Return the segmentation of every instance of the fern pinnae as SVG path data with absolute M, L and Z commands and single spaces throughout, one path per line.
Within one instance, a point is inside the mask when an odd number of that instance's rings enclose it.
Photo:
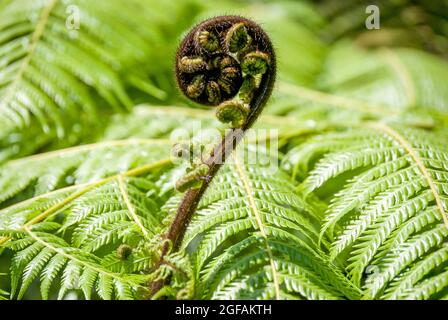
M 42 271 L 40 280 L 41 280 L 40 292 L 43 300 L 48 300 L 49 296 L 50 289 L 53 282 L 61 270 L 67 262 L 67 257 L 60 255 L 54 255 L 52 259 L 48 262 L 44 270 Z M 86 298 L 90 298 L 89 297 L 90 290 L 83 290 Z
M 98 258 L 81 252 L 76 253 L 76 250 L 70 249 L 66 243 L 61 239 L 52 235 L 46 234 L 41 234 L 37 232 L 33 232 L 28 228 L 24 228 L 25 233 L 35 241 L 32 246 L 37 245 L 50 250 L 55 254 L 62 256 L 66 259 L 68 263 L 64 270 L 62 286 L 59 294 L 61 299 L 66 290 L 78 286 L 78 282 L 81 276 L 81 273 L 84 268 L 89 269 L 97 273 L 101 279 L 101 277 L 107 277 L 116 282 L 113 285 L 109 284 L 109 289 L 110 293 L 117 284 L 129 286 L 136 290 L 138 288 L 143 288 L 140 283 L 138 283 L 136 279 L 128 278 L 112 273 L 102 268 L 98 263 Z M 62 260 L 56 262 L 54 271 L 55 270 L 59 269 L 62 264 Z M 67 271 L 67 267 L 74 268 L 74 272 Z M 102 285 L 99 281 L 98 283 L 98 289 Z M 84 284 L 91 284 L 92 280 L 88 282 Z
M 380 247 L 395 228 L 416 214 L 427 206 L 429 202 L 433 200 L 433 196 L 431 190 L 427 190 L 414 198 L 405 202 L 399 206 L 397 206 L 390 211 L 372 226 L 370 231 L 368 230 L 359 238 L 359 243 L 354 246 L 353 254 L 349 260 L 350 264 L 347 267 L 356 284 L 360 282 L 362 273 L 377 252 Z
M 316 277 L 322 281 L 322 287 L 329 287 L 336 289 L 338 297 L 342 293 L 344 296 L 350 299 L 356 299 L 360 297 L 361 292 L 338 268 L 329 261 L 324 252 L 315 252 L 305 247 L 298 247 L 275 240 L 271 240 L 270 243 L 274 250 L 285 255 L 289 261 L 293 261 L 298 266 L 302 266 L 307 270 L 313 270 L 314 274 L 313 278 Z
M 260 243 L 265 240 L 261 235 L 253 234 L 238 243 L 232 246 L 221 255 L 215 258 L 206 266 L 201 270 L 201 274 L 202 284 L 200 288 L 200 292 L 205 296 L 217 285 L 216 280 L 222 279 L 226 273 L 227 269 L 223 267 L 225 267 L 228 263 L 233 261 L 237 255 L 254 244 Z
M 394 172 L 394 170 L 399 169 L 407 164 L 407 160 L 403 158 L 401 162 L 400 158 L 395 161 L 387 162 L 355 177 L 349 185 L 335 195 L 328 209 L 328 213 L 323 224 L 321 234 L 328 229 L 333 235 L 333 229 L 339 221 L 353 210 L 358 209 L 358 207 L 368 201 L 379 193 L 385 190 L 401 183 L 414 174 L 414 168 L 407 168 Z
M 64 182 L 64 179 L 72 178 L 69 173 L 75 169 L 74 177 L 76 185 L 91 182 L 96 183 L 94 174 L 99 175 L 97 180 L 106 179 L 112 174 L 117 172 L 119 168 L 112 168 L 113 162 L 108 167 L 94 160 L 103 159 L 109 151 L 119 153 L 127 150 L 127 159 L 132 160 L 138 159 L 140 151 L 139 146 L 153 152 L 155 155 L 161 149 L 166 148 L 167 155 L 170 144 L 167 140 L 159 139 L 131 139 L 129 140 L 110 141 L 64 149 L 31 156 L 16 160 L 13 160 L 2 166 L 2 172 L 0 176 L 0 200 L 3 201 L 9 200 L 28 187 L 37 182 L 34 193 L 35 197 L 41 193 L 53 191 L 52 186 L 42 187 L 45 180 Z M 123 172 L 123 174 L 135 175 L 134 171 L 130 170 Z M 102 174 L 102 170 L 108 169 L 106 177 Z M 154 160 L 160 159 L 157 155 Z M 143 165 L 140 170 L 145 168 Z
M 279 277 L 286 287 L 287 291 L 300 293 L 299 294 L 307 299 L 316 300 L 323 300 L 327 299 L 332 300 L 336 300 L 341 298 L 339 294 L 336 290 L 320 279 L 316 275 L 305 268 L 298 267 L 297 265 L 281 259 L 276 259 L 276 264 L 279 271 Z
M 124 240 L 129 231 L 131 229 L 135 226 L 131 222 L 127 221 L 120 221 L 108 224 L 100 228 L 95 229 L 92 234 L 85 239 L 85 243 L 81 244 L 80 248 L 87 252 L 94 252 L 107 245 L 119 243 L 123 238 Z
M 379 295 L 387 284 L 406 267 L 419 258 L 424 257 L 426 253 L 444 243 L 448 234 L 448 229 L 442 224 L 437 227 L 422 233 L 411 238 L 401 247 L 391 252 L 382 258 L 377 265 L 380 271 L 376 273 L 371 277 L 366 280 L 366 296 L 373 299 Z
M 335 152 L 339 150 L 361 150 L 384 146 L 384 141 L 379 141 L 370 131 L 348 130 L 347 132 L 337 133 L 328 133 L 325 137 L 317 136 L 312 138 L 304 144 L 289 151 L 283 163 L 283 169 L 288 165 L 294 165 L 293 171 L 296 172 L 293 176 L 297 176 L 297 172 L 304 173 L 309 171 L 312 160 L 329 152 Z
M 25 57 L 21 63 L 18 72 L 17 72 L 13 81 L 8 88 L 8 90 L 1 100 L 1 105 L 6 105 L 13 96 L 15 90 L 22 78 L 24 73 L 28 66 L 31 60 L 36 48 L 36 46 L 42 35 L 48 20 L 50 14 L 57 2 L 57 0 L 50 0 L 47 4 L 42 10 L 34 31 L 31 37 L 31 41 L 28 47 L 28 49 Z
M 445 270 L 441 273 L 432 277 L 432 278 L 424 280 L 419 284 L 413 287 L 404 297 L 404 299 L 411 300 L 427 300 L 432 298 L 432 296 L 437 294 L 444 290 L 448 285 L 448 271 L 445 267 Z
M 399 299 L 405 297 L 415 284 L 419 282 L 423 278 L 432 270 L 447 261 L 448 257 L 448 248 L 445 243 L 440 249 L 429 254 L 423 259 L 410 268 L 394 280 L 386 290 L 383 296 L 386 299 L 392 299 L 390 300 Z
M 445 232 L 437 223 L 443 216 L 437 217 L 446 204 L 445 185 L 446 167 L 444 163 L 446 156 L 444 135 L 416 129 L 403 129 L 403 127 L 371 123 L 368 129 L 357 129 L 353 132 L 367 131 L 379 141 L 374 148 L 380 153 L 386 148 L 393 148 L 396 155 L 390 158 L 380 157 L 376 162 L 360 161 L 361 165 L 343 167 L 346 159 L 337 155 L 352 152 L 350 146 L 327 151 L 317 156 L 319 160 L 302 187 L 307 185 L 308 179 L 321 179 L 322 174 L 333 178 L 314 181 L 312 191 L 329 184 L 331 179 L 338 179 L 346 172 L 356 172 L 347 185 L 330 197 L 330 205 L 321 230 L 321 237 L 330 230 L 336 240 L 332 241 L 330 252 L 332 260 L 343 254 L 347 261 L 346 268 L 351 279 L 359 286 L 366 281 L 366 286 L 372 290 L 365 298 L 377 298 L 382 296 L 381 290 L 388 291 L 388 285 L 400 277 L 407 265 L 417 262 L 410 260 L 403 267 L 388 274 L 386 264 L 393 260 L 391 252 L 400 252 L 409 246 L 416 234 L 426 231 Z M 380 269 L 372 275 L 367 275 L 369 265 Z M 322 135 L 322 140 L 328 137 L 327 144 L 331 144 L 332 138 L 331 134 Z M 435 244 L 431 250 L 435 250 L 443 244 L 439 242 L 431 242 Z M 390 262 L 391 266 L 398 266 L 399 262 Z M 335 167 L 343 168 L 332 174 Z M 427 257 L 425 253 L 416 251 L 421 253 L 423 259 Z M 356 153 L 347 157 L 356 158 Z M 333 160 L 334 166 L 328 164 Z M 383 275 L 381 269 L 386 268 Z M 334 138 L 338 143 L 337 134 Z M 380 278 L 374 278 L 378 273 Z M 332 226 L 337 229 L 331 231 Z M 387 129 L 381 130 L 384 125 Z M 358 168 L 362 168 L 361 174 Z
M 230 222 L 216 227 L 208 232 L 204 237 L 204 242 L 200 244 L 198 249 L 197 262 L 199 269 L 206 261 L 225 240 L 240 232 L 243 232 L 249 229 L 252 229 L 256 223 L 255 219 L 250 217 L 245 217 L 245 218 Z
M 382 148 L 373 150 L 350 152 L 338 152 L 330 155 L 321 161 L 322 165 L 318 164 L 318 167 L 314 170 L 312 175 L 301 185 L 301 189 L 308 190 L 305 192 L 310 192 L 321 186 L 330 179 L 335 177 L 345 172 L 374 165 L 379 165 L 384 162 L 394 162 L 399 161 L 401 155 L 397 149 L 393 148 Z M 363 197 L 366 197 L 371 189 L 359 189 L 364 191 L 364 194 L 354 193 L 356 195 L 344 200 L 349 200 L 347 205 L 344 204 L 340 205 L 339 199 L 343 193 L 350 195 L 351 193 L 343 191 L 336 195 L 336 199 L 330 206 L 320 233 L 320 240 L 327 232 L 332 236 L 338 221 L 359 204 Z M 355 191 L 356 189 L 349 189 L 347 190 Z M 356 184 L 351 185 L 356 187 Z
M 385 241 L 383 245 L 381 246 L 377 255 L 375 259 L 374 263 L 376 263 L 385 255 L 390 251 L 396 250 L 402 245 L 406 243 L 407 239 L 413 234 L 419 232 L 428 226 L 433 224 L 436 222 L 441 221 L 441 217 L 438 217 L 437 212 L 437 206 L 430 206 L 425 210 L 421 212 L 417 215 L 413 217 L 406 222 L 398 229 L 393 233 L 389 239 Z
M 219 281 L 214 289 L 212 298 L 222 296 L 228 296 L 229 292 L 231 293 L 234 298 L 237 298 L 240 289 L 246 287 L 247 283 L 243 281 L 238 283 L 240 277 L 240 281 L 247 277 L 243 272 L 253 267 L 262 266 L 262 270 L 258 272 L 273 274 L 269 266 L 269 270 L 265 270 L 264 263 L 269 262 L 269 258 L 264 251 L 258 251 L 253 253 L 246 255 L 240 259 L 235 263 L 233 268 L 227 271 Z M 274 295 L 278 300 L 277 292 L 275 289 L 275 285 L 273 284 L 274 291 Z M 267 277 L 266 275 L 265 281 Z
M 120 191 L 125 202 L 129 213 L 132 217 L 132 218 L 138 226 L 145 237 L 147 237 L 149 233 L 143 225 L 136 213 L 134 208 L 129 199 L 128 195 L 123 178 L 120 174 L 117 179 L 119 184 Z
M 254 198 L 253 191 L 245 174 L 241 166 L 240 161 L 234 152 L 233 160 L 234 164 L 241 179 L 243 183 L 244 188 L 248 197 L 249 205 L 252 214 L 255 216 L 258 227 L 262 235 L 265 239 L 266 245 L 266 250 L 270 260 L 271 269 L 276 295 L 276 299 L 280 299 L 280 291 L 277 273 L 273 259 L 274 259 L 273 254 L 270 247 L 264 225 L 260 215 L 256 204 Z
M 383 212 L 387 212 L 396 203 L 400 203 L 408 199 L 418 193 L 424 186 L 424 181 L 419 181 L 417 177 L 409 182 L 402 182 L 401 184 L 388 186 L 389 190 L 374 197 L 369 204 L 369 208 L 361 210 L 357 216 L 349 221 L 342 232 L 332 244 L 331 253 L 332 257 L 334 258 L 349 246 L 354 243 L 363 232 L 379 218 Z M 371 195 L 363 201 L 367 201 L 374 195 Z M 388 182 L 393 178 L 389 175 Z M 365 202 L 359 202 L 360 204 Z
M 391 127 L 380 123 L 371 124 L 372 127 L 382 131 L 389 135 L 393 139 L 397 141 L 406 151 L 412 158 L 419 168 L 422 174 L 426 180 L 430 189 L 433 194 L 438 208 L 446 226 L 448 227 L 448 215 L 445 211 L 440 195 L 434 183 L 433 178 L 428 171 L 428 169 L 422 160 L 417 152 L 415 152 L 412 146 L 399 132 L 395 130 Z
M 114 181 L 118 178 L 118 174 L 95 181 L 76 188 L 75 187 L 74 192 L 69 194 L 64 198 L 56 198 L 57 200 L 50 206 L 44 208 L 46 209 L 33 215 L 31 219 L 26 221 L 21 227 L 22 228 L 31 226 L 57 213 L 77 199 L 90 191 Z M 165 159 L 148 164 L 132 169 L 120 174 L 126 176 L 140 175 L 161 167 L 165 167 L 171 163 L 171 159 Z M 8 237 L 0 238 L 0 244 L 6 243 L 9 239 Z M 33 199 L 25 200 L 24 204 L 26 204 Z M 72 187 L 68 187 L 64 191 L 73 189 Z M 61 191 L 54 191 L 55 194 Z M 14 210 L 10 212 L 14 215 Z M 80 220 L 72 222 L 75 223 Z M 8 208 L 4 209 L 8 211 Z
M 387 148 L 382 148 L 377 150 L 353 151 L 354 152 L 348 151 L 336 153 L 325 156 L 322 165 L 318 165 L 317 167 L 304 183 L 302 189 L 308 193 L 318 188 L 330 179 L 337 176 L 342 173 L 362 167 L 366 167 L 372 165 L 376 165 L 384 161 L 393 160 L 401 156 L 399 149 L 396 147 L 389 147 Z

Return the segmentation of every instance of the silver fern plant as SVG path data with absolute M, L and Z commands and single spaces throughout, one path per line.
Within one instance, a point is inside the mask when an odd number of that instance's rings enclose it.
M 447 214 L 448 210 L 447 91 L 448 63 L 443 59 L 416 49 L 363 50 L 348 37 L 327 44 L 316 35 L 321 26 L 332 27 L 313 5 L 286 1 L 248 5 L 227 1 L 209 3 L 193 0 L 160 3 L 152 0 L 102 3 L 89 1 L 22 1 L 1 2 L 0 49 L 1 64 L 0 201 L 0 298 L 63 298 L 71 291 L 86 299 L 143 299 L 149 297 L 148 284 L 155 279 L 171 279 L 154 298 L 247 299 L 447 299 L 448 290 Z M 216 8 L 231 8 L 265 22 L 279 53 L 279 79 L 272 99 L 255 127 L 278 129 L 280 167 L 274 175 L 267 166 L 250 164 L 236 152 L 216 177 L 199 204 L 178 251 L 170 252 L 163 266 L 155 268 L 162 249 L 164 232 L 169 228 L 181 198 L 173 186 L 185 168 L 170 161 L 171 133 L 179 127 L 191 133 L 198 120 L 203 128 L 223 128 L 209 111 L 191 107 L 174 93 L 168 54 L 174 54 L 173 42 L 191 23 L 191 16 L 207 17 L 216 13 Z M 84 18 L 73 40 L 65 28 L 66 5 L 78 5 Z M 175 25 L 165 14 L 173 11 L 184 24 Z M 278 15 L 265 15 L 275 6 Z

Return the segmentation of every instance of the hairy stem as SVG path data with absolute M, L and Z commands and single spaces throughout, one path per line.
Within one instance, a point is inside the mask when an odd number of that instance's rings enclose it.
M 199 188 L 192 188 L 188 190 L 178 208 L 173 221 L 166 235 L 160 258 L 155 267 L 157 268 L 164 263 L 164 258 L 169 252 L 178 250 L 182 242 L 185 232 L 198 205 L 202 197 L 207 190 L 210 184 L 228 157 L 236 148 L 239 143 L 244 137 L 246 131 L 252 127 L 263 109 L 272 92 L 276 74 L 276 65 L 275 54 L 271 43 L 268 37 L 258 25 L 251 21 L 241 17 L 229 16 L 212 18 L 195 27 L 189 34 L 193 34 L 204 25 L 209 26 L 214 24 L 231 23 L 235 24 L 243 22 L 254 34 L 256 39 L 260 39 L 261 43 L 259 47 L 269 54 L 270 62 L 267 72 L 262 75 L 260 85 L 256 89 L 250 103 L 250 110 L 241 128 L 234 128 L 215 146 L 213 154 L 205 162 L 209 169 L 202 184 Z M 152 281 L 150 285 L 151 298 L 160 297 L 158 293 L 170 279 Z

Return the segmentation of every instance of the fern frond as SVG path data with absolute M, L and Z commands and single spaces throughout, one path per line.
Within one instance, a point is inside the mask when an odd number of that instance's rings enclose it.
M 434 269 L 444 264 L 448 260 L 447 253 L 448 253 L 446 243 L 441 248 L 426 256 L 423 260 L 419 261 L 405 272 L 393 282 L 391 284 L 386 291 L 384 298 L 387 299 L 404 299 L 413 289 L 414 285 L 420 281 L 426 276 Z
M 114 0 L 103 3 L 81 0 L 66 2 L 55 0 L 41 0 L 37 1 L 21 0 L 6 3 L 0 14 L 0 56 L 2 68 L 0 86 L 0 125 L 3 129 L 0 133 L 1 159 L 28 155 L 42 147 L 51 148 L 60 141 L 65 146 L 70 146 L 81 140 L 92 141 L 83 131 L 94 129 L 100 132 L 102 117 L 116 111 L 131 110 L 133 103 L 129 88 L 135 88 L 151 100 L 159 101 L 167 98 L 166 90 L 172 91 L 167 63 L 150 63 L 159 59 L 172 45 L 165 32 L 175 32 L 180 26 L 160 13 L 168 11 L 176 15 L 184 10 L 184 6 L 150 0 L 132 1 L 127 4 Z M 154 50 L 155 43 L 165 50 Z
M 29 190 L 32 196 L 40 195 L 64 187 L 88 183 L 109 177 L 114 174 L 126 171 L 145 164 L 170 157 L 171 142 L 164 140 L 128 139 L 130 140 L 110 141 L 102 142 L 97 144 L 87 145 L 41 154 L 8 162 L 0 168 L 0 203 L 12 198 L 25 190 Z
M 322 88 L 336 93 L 340 96 L 366 101 L 371 104 L 378 104 L 388 107 L 390 115 L 397 109 L 410 109 L 424 105 L 427 111 L 446 113 L 448 109 L 446 92 L 439 89 L 441 78 L 446 78 L 446 74 L 441 70 L 446 70 L 448 64 L 444 60 L 426 53 L 411 49 L 385 49 L 373 51 L 365 51 L 347 41 L 342 41 L 334 45 L 326 61 L 326 67 L 321 75 Z
M 293 151 L 307 155 L 305 163 L 291 162 L 296 157 L 288 157 L 289 169 L 293 165 L 311 169 L 301 187 L 306 193 L 315 192 L 331 199 L 321 230 L 321 239 L 325 234 L 335 239 L 331 243 L 330 253 L 332 259 L 345 260 L 344 265 L 354 283 L 365 287 L 364 298 L 378 298 L 385 292 L 386 298 L 404 298 L 409 288 L 424 280 L 428 288 L 437 285 L 441 269 L 430 261 L 437 261 L 441 267 L 448 262 L 433 254 L 445 245 L 448 235 L 448 226 L 445 221 L 448 207 L 448 194 L 446 189 L 448 168 L 445 164 L 448 158 L 447 139 L 443 132 L 429 133 L 422 130 L 393 127 L 383 124 L 367 124 L 368 128 L 354 129 L 341 133 L 324 135 Z M 361 144 L 359 148 L 364 148 L 364 152 L 360 152 L 356 143 L 367 136 L 374 142 L 370 146 Z M 335 182 L 345 186 L 338 190 L 330 186 Z M 406 269 L 414 265 L 415 272 L 411 273 Z M 370 275 L 369 270 L 375 270 Z
M 281 171 L 272 176 L 268 167 L 251 165 L 243 162 L 238 154 L 234 154 L 231 164 L 227 164 L 220 172 L 203 198 L 185 236 L 183 247 L 193 252 L 200 283 L 196 297 L 205 298 L 234 299 L 243 298 L 307 298 L 334 299 L 346 296 L 354 297 L 358 295 L 357 290 L 336 267 L 326 267 L 329 263 L 324 254 L 315 244 L 318 236 L 318 217 L 310 206 L 299 197 L 287 191 L 291 187 L 286 176 Z
M 61 276 L 61 283 L 59 291 L 59 298 L 63 298 L 67 290 L 78 289 L 82 290 L 86 298 L 90 298 L 92 291 L 95 290 L 102 299 L 109 299 L 114 296 L 119 299 L 132 299 L 136 297 L 138 291 L 144 289 L 145 276 L 134 275 L 130 276 L 113 273 L 101 266 L 99 258 L 78 249 L 72 247 L 61 238 L 46 232 L 34 231 L 26 227 L 23 232 L 15 234 L 8 246 L 17 250 L 16 241 L 29 240 L 29 245 L 20 249 L 13 257 L 11 266 L 12 282 L 11 296 L 21 298 L 31 283 L 41 275 L 41 292 L 44 299 L 48 298 L 50 287 L 57 277 Z
M 111 105 L 117 107 L 123 106 L 131 107 L 131 102 L 124 89 L 124 85 L 119 75 L 126 66 L 130 66 L 151 56 L 150 43 L 162 39 L 162 35 L 154 28 L 156 19 L 147 6 L 135 3 L 124 7 L 119 1 L 110 1 L 108 5 L 81 0 L 74 1 L 70 4 L 79 14 L 79 25 L 70 30 L 68 26 L 68 6 L 55 0 L 30 2 L 25 0 L 12 2 L 2 10 L 2 59 L 6 62 L 2 86 L 3 92 L 1 100 L 4 126 L 22 126 L 28 124 L 31 116 L 35 116 L 44 127 L 55 125 L 63 130 L 61 118 L 64 113 L 74 115 L 75 111 L 82 109 L 91 114 L 94 107 L 93 102 L 88 92 L 90 86 Z M 149 21 L 148 17 L 152 17 L 153 27 L 149 29 L 144 27 Z M 126 40 L 127 46 L 121 45 Z M 134 10 L 135 6 L 139 7 L 138 11 Z M 30 15 L 35 19 L 27 19 Z

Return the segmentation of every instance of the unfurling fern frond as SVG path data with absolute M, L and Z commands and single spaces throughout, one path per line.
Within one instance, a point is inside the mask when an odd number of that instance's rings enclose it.
M 339 37 L 351 24 L 328 21 L 311 2 L 286 1 L 251 4 L 229 0 L 202 1 L 116 0 L 17 0 L 0 2 L 0 273 L 0 299 L 30 299 L 41 298 L 134 299 L 448 299 L 448 116 L 448 63 L 439 57 L 407 47 L 366 50 L 366 38 Z M 263 22 L 263 27 L 241 16 L 217 16 L 223 7 Z M 181 41 L 173 67 L 176 41 L 194 21 L 199 22 Z M 442 45 L 434 52 L 443 52 L 448 42 L 442 36 L 432 44 Z M 172 161 L 171 157 L 183 158 L 185 152 L 190 163 Z M 322 29 L 330 31 L 327 38 L 320 37 Z M 361 14 L 355 20 L 364 23 L 365 16 Z M 264 146 L 279 152 L 275 157 Z M 375 37 L 386 33 L 368 32 Z M 425 6 L 410 6 L 411 11 Z
M 277 172 L 273 175 L 269 166 L 264 166 L 245 164 L 236 153 L 232 158 L 232 162 L 223 168 L 201 201 L 197 212 L 188 228 L 183 245 L 187 250 L 194 252 L 194 262 L 198 271 L 199 285 L 197 291 L 197 298 L 211 298 L 228 299 L 249 298 L 278 299 L 282 298 L 333 299 L 344 297 L 357 297 L 357 292 L 339 270 L 330 266 L 325 254 L 315 246 L 318 235 L 318 214 L 299 197 L 288 191 L 291 187 L 288 177 L 281 172 Z
M 448 161 L 447 136 L 442 133 L 430 133 L 420 130 L 389 126 L 385 124 L 372 123 L 361 129 L 355 129 L 340 133 L 333 133 L 317 137 L 296 151 L 306 156 L 292 164 L 290 160 L 298 158 L 289 155 L 287 167 L 306 176 L 301 188 L 305 193 L 316 192 L 325 198 L 331 199 L 321 231 L 321 237 L 328 235 L 333 240 L 330 251 L 332 258 L 348 261 L 343 265 L 356 285 L 365 285 L 365 298 L 378 298 L 382 296 L 389 298 L 406 298 L 413 286 L 424 285 L 426 291 L 421 294 L 427 297 L 436 297 L 446 289 L 445 269 L 448 263 L 445 246 L 448 238 Z M 335 189 L 335 183 L 345 185 L 341 190 Z

